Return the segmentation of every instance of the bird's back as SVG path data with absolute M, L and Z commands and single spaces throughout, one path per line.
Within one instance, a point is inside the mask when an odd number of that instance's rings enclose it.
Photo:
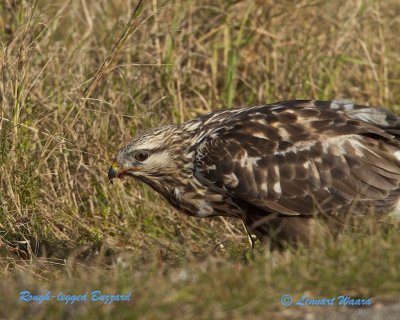
M 399 118 L 392 113 L 382 108 L 374 108 L 355 105 L 348 101 L 287 101 L 270 105 L 239 109 L 207 115 L 203 119 L 206 133 L 201 136 L 197 145 L 196 177 L 211 190 L 229 195 L 230 199 L 239 205 L 253 224 L 274 214 L 284 217 L 312 217 L 317 214 L 325 214 L 329 216 L 339 216 L 352 210 L 360 214 L 371 207 L 378 213 L 385 213 L 394 209 L 399 200 L 400 162 L 399 142 L 400 132 Z

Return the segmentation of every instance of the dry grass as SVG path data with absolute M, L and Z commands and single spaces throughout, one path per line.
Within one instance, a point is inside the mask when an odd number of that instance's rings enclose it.
M 280 294 L 307 292 L 321 295 L 347 292 L 358 295 L 392 294 L 399 291 L 400 257 L 398 251 L 399 236 L 392 227 L 349 235 L 338 241 L 329 239 L 312 250 L 268 254 L 260 249 L 255 259 L 251 257 L 241 225 L 227 219 L 197 220 L 177 213 L 145 186 L 129 181 L 110 186 L 107 182 L 106 171 L 117 149 L 139 131 L 164 124 L 179 123 L 205 112 L 226 107 L 261 104 L 280 100 L 349 98 L 360 103 L 385 106 L 394 110 L 400 108 L 400 45 L 397 37 L 400 26 L 400 6 L 397 1 L 180 1 L 145 0 L 141 16 L 134 15 L 135 4 L 127 0 L 88 0 L 47 1 L 7 0 L 0 5 L 0 117 L 0 231 L 1 273 L 4 280 L 0 292 L 15 318 L 27 313 L 41 318 L 53 312 L 65 317 L 135 318 L 140 316 L 172 318 L 185 312 L 188 318 L 194 314 L 215 318 L 263 315 L 265 311 L 280 311 Z M 29 304 L 17 310 L 19 291 L 29 288 L 40 291 L 50 288 L 67 292 L 97 288 L 111 292 L 133 290 L 135 298 L 130 304 L 116 304 L 99 308 L 97 304 L 83 304 L 66 307 L 59 303 L 41 305 Z M 123 39 L 125 30 L 132 36 Z

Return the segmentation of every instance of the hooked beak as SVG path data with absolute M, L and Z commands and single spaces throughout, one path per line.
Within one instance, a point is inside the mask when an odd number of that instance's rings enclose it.
M 112 183 L 113 179 L 119 177 L 120 171 L 120 167 L 118 163 L 119 162 L 114 161 L 109 169 L 108 174 L 108 178 L 110 183 Z
M 112 184 L 114 179 L 117 178 L 123 178 L 123 176 L 127 175 L 131 175 L 130 171 L 139 171 L 140 169 L 140 164 L 127 168 L 121 168 L 120 164 L 116 161 L 114 161 L 109 169 L 108 174 L 108 178 L 110 183 Z

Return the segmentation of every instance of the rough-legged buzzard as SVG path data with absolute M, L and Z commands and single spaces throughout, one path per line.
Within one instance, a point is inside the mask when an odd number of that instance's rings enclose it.
M 135 138 L 120 150 L 108 173 L 110 181 L 116 177 L 131 176 L 142 181 L 164 196 L 174 207 L 189 215 L 199 217 L 225 216 L 241 218 L 249 231 L 264 241 L 272 237 L 286 240 L 307 239 L 311 233 L 310 229 L 316 216 L 340 217 L 351 211 L 361 213 L 371 207 L 377 215 L 395 211 L 400 195 L 400 127 L 399 118 L 385 109 L 355 105 L 348 100 L 328 101 L 289 101 L 260 106 L 212 112 L 180 125 L 174 125 L 151 130 Z

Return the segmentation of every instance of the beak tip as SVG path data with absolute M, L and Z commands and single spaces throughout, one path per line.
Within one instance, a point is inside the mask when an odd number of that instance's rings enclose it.
M 114 162 L 109 169 L 108 174 L 108 178 L 110 183 L 112 184 L 112 180 L 118 177 L 119 166 L 118 165 L 116 162 Z

